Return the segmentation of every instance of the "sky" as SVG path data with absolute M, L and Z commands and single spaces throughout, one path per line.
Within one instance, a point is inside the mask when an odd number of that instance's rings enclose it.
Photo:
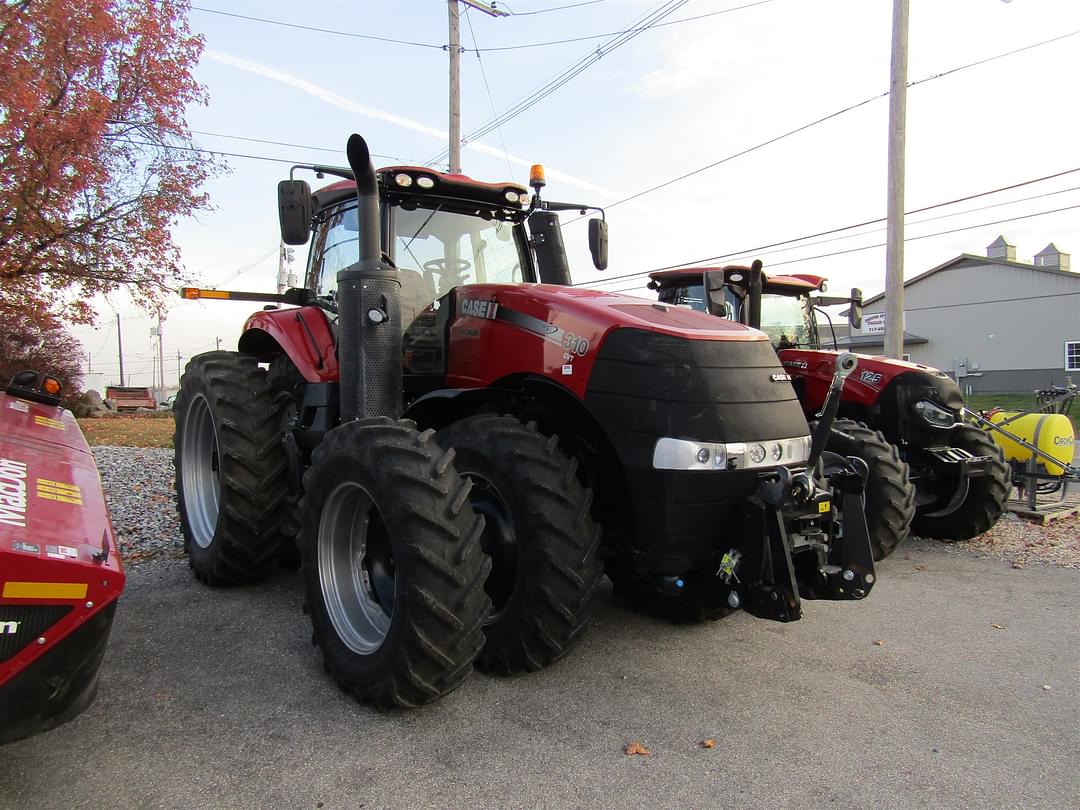
M 687 0 L 652 27 L 607 50 L 612 36 L 565 41 L 623 31 L 672 0 L 514 0 L 497 6 L 514 14 L 496 19 L 471 9 L 461 16 L 462 133 L 479 128 L 576 64 L 588 65 L 563 86 L 462 150 L 463 171 L 479 180 L 527 182 L 529 163 L 544 163 L 549 178 L 544 197 L 606 206 L 610 233 L 609 270 L 598 273 L 588 258 L 585 222 L 564 214 L 564 234 L 575 282 L 650 298 L 640 272 L 725 255 L 712 264 L 764 262 L 767 270 L 829 276 L 832 294 L 858 285 L 867 297 L 885 289 L 885 221 L 779 248 L 765 246 L 885 217 L 887 199 L 888 113 L 892 2 L 880 0 Z M 174 235 L 187 270 L 202 286 L 270 292 L 279 269 L 276 185 L 295 163 L 345 165 L 344 142 L 353 131 L 366 137 L 378 165 L 425 164 L 446 151 L 448 106 L 447 4 L 441 0 L 322 2 L 220 2 L 195 0 L 188 21 L 206 40 L 195 76 L 207 88 L 210 103 L 187 111 L 197 145 L 225 153 L 232 172 L 207 184 L 213 210 L 176 224 Z M 1080 168 L 1078 90 L 1080 75 L 1080 4 L 1074 0 L 910 0 L 905 210 L 918 209 Z M 1065 253 L 1080 253 L 1080 170 L 906 217 L 905 277 L 909 279 L 963 253 L 981 254 L 1001 234 L 1026 262 L 1052 242 Z M 90 370 L 112 384 L 118 377 L 116 317 L 120 316 L 128 384 L 149 385 L 158 348 L 149 331 L 157 321 L 119 295 L 98 302 L 99 325 L 73 329 L 89 356 Z M 179 367 L 200 351 L 234 347 L 252 303 L 177 301 L 163 322 L 166 385 L 176 385 Z M 243 17 L 413 43 L 402 44 L 271 24 Z M 308 248 L 299 247 L 294 269 L 301 278 Z

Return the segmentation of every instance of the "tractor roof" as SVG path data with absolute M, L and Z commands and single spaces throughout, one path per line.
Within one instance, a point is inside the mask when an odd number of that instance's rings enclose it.
M 488 183 L 476 180 L 462 174 L 443 173 L 426 167 L 408 166 L 388 166 L 376 171 L 381 192 L 401 199 L 414 198 L 444 199 L 467 201 L 489 208 L 498 208 L 519 212 L 528 201 L 528 191 L 526 187 L 513 183 Z M 355 195 L 355 182 L 351 179 L 342 179 L 313 193 L 315 211 L 337 203 Z M 404 186 L 397 178 L 409 177 Z M 420 187 L 420 182 L 427 184 L 428 188 Z M 509 196 L 517 196 L 512 202 Z
M 822 289 L 827 279 L 821 276 L 806 274 L 780 275 L 772 275 L 762 273 L 763 292 L 767 294 L 792 295 L 808 294 Z M 711 271 L 738 272 L 749 273 L 750 267 L 736 265 L 726 265 L 721 267 L 707 266 L 657 271 L 650 273 L 650 278 L 661 286 L 667 286 L 699 282 L 705 272 Z

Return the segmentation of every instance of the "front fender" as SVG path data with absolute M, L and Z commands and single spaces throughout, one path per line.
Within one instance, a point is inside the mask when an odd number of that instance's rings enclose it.
M 239 351 L 256 357 L 261 361 L 268 361 L 281 352 L 287 355 L 307 382 L 336 382 L 339 376 L 334 333 L 325 313 L 316 306 L 259 311 L 248 318 L 238 345 Z

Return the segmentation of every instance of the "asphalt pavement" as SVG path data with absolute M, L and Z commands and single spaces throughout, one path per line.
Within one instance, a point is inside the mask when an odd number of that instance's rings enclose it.
M 283 572 L 254 587 L 215 591 L 194 583 L 184 561 L 158 561 L 135 567 L 120 605 L 96 703 L 77 720 L 44 735 L 0 748 L 0 808 L 279 808 L 608 807 L 1063 808 L 1080 806 L 1080 571 L 1040 566 L 1013 567 L 918 541 L 879 566 L 879 584 L 862 603 L 807 602 L 804 620 L 786 626 L 742 615 L 699 626 L 675 626 L 632 614 L 606 589 L 599 594 L 594 626 L 570 656 L 544 672 L 505 679 L 475 674 L 458 692 L 422 711 L 381 714 L 343 695 L 325 674 L 310 635 L 299 578 Z M 626 756 L 624 745 L 641 742 L 652 755 Z

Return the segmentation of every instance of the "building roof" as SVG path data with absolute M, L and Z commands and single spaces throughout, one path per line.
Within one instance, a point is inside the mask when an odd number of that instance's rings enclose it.
M 1080 285 L 1080 273 L 1060 269 L 1053 267 L 1038 266 L 1029 263 L 989 257 L 965 253 L 950 260 L 904 282 L 904 288 L 926 279 L 935 274 L 955 267 L 966 262 L 989 265 L 996 265 L 1011 268 L 1074 278 Z M 870 305 L 884 298 L 886 293 L 882 292 L 864 300 L 864 306 Z
M 852 334 L 847 339 L 847 346 L 850 348 L 866 348 L 880 346 L 884 345 L 884 335 L 870 335 Z M 929 342 L 927 338 L 905 331 L 903 335 L 903 342 L 904 346 L 913 345 L 925 344 Z

